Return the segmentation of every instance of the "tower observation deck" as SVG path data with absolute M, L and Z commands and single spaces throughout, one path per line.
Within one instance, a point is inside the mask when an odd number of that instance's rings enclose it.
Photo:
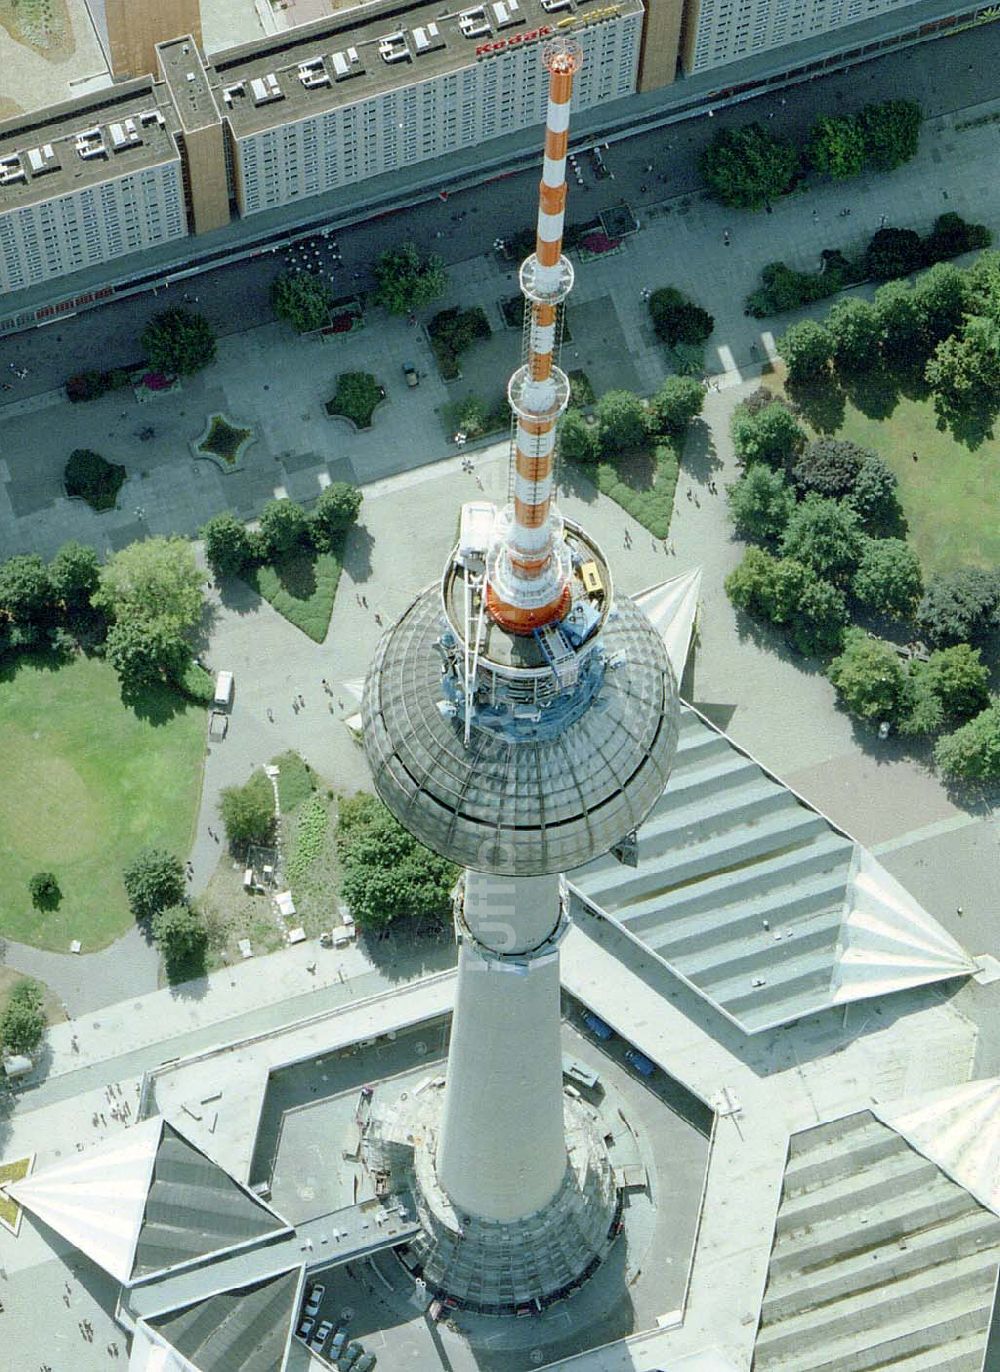
M 618 1203 L 613 1173 L 594 1110 L 562 1091 L 559 944 L 568 924 L 562 874 L 613 848 L 642 822 L 667 783 L 679 726 L 676 687 L 662 639 L 636 605 L 615 593 L 611 569 L 600 547 L 583 529 L 561 517 L 553 501 L 557 423 L 568 402 L 569 382 L 557 364 L 558 313 L 573 283 L 573 269 L 562 253 L 570 98 L 582 52 L 564 37 L 544 49 L 550 82 L 536 249 L 520 269 L 526 304 L 526 359 L 507 389 L 514 419 L 510 504 L 500 510 L 484 502 L 463 507 L 460 536 L 439 582 L 420 593 L 381 641 L 366 682 L 363 704 L 364 743 L 378 794 L 406 828 L 425 844 L 464 868 L 457 925 L 461 946 L 448 1068 L 444 1086 L 403 1102 L 379 1125 L 372 1159 L 377 1168 L 410 1175 L 424 1231 L 414 1246 L 427 1287 L 475 1310 L 499 1314 L 574 1288 L 604 1258 L 617 1230 Z

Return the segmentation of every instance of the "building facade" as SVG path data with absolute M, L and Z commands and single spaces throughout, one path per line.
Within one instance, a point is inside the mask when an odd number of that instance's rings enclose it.
M 846 28 L 861 21 L 903 8 L 916 0 L 686 0 L 681 59 L 686 73 L 701 72 L 825 33 Z

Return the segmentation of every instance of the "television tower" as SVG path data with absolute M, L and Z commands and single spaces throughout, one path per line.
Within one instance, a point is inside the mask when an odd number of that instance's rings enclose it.
M 368 1163 L 412 1187 L 423 1226 L 414 1268 L 431 1292 L 493 1315 L 543 1304 L 577 1286 L 604 1258 L 616 1231 L 620 1204 L 598 1113 L 562 1085 L 559 945 L 568 925 L 564 873 L 615 847 L 640 825 L 666 784 L 677 739 L 677 690 L 662 640 L 638 607 L 615 592 L 605 554 L 583 529 L 561 518 L 552 500 L 556 425 L 569 400 L 569 379 L 555 362 L 560 310 L 573 285 L 573 268 L 562 252 L 570 100 L 583 50 L 570 38 L 557 38 L 543 49 L 550 82 L 535 252 L 521 265 L 520 281 L 525 300 L 525 363 L 512 374 L 507 391 L 514 421 L 509 504 L 500 510 L 482 501 L 463 506 L 460 536 L 438 583 L 421 592 L 382 639 L 366 682 L 363 704 L 364 742 L 378 794 L 403 825 L 421 841 L 465 869 L 455 921 L 461 950 L 446 1078 L 403 1098 L 375 1123 Z

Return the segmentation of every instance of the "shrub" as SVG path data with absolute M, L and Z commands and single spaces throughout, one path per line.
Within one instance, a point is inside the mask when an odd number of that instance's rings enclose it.
M 989 705 L 989 669 L 982 663 L 980 650 L 967 644 L 958 644 L 951 647 L 935 651 L 923 667 L 924 684 L 940 702 L 943 714 L 947 717 L 964 721 Z
M 259 521 L 259 531 L 263 545 L 268 555 L 273 558 L 286 554 L 308 540 L 308 519 L 302 506 L 288 499 L 274 499 L 267 502 L 262 509 Z
M 0 610 L 6 613 L 12 621 L 23 626 L 36 625 L 47 619 L 52 608 L 53 592 L 47 569 L 41 559 L 35 554 L 16 555 L 0 565 Z
M 841 582 L 851 575 L 861 555 L 864 538 L 857 515 L 848 506 L 811 493 L 792 511 L 781 544 L 783 556 L 797 559 L 811 567 L 820 576 Z
M 243 522 L 230 511 L 223 511 L 210 519 L 201 529 L 201 536 L 204 541 L 206 560 L 216 578 L 239 575 L 251 561 L 251 544 L 248 532 Z
M 845 179 L 859 174 L 864 168 L 866 157 L 866 149 L 864 136 L 856 120 L 850 117 L 835 117 L 823 116 L 816 120 L 812 126 L 806 152 L 809 163 L 818 171 L 835 179 Z
M 327 324 L 333 296 L 328 284 L 322 277 L 311 272 L 289 272 L 281 273 L 273 282 L 271 289 L 271 302 L 276 315 L 290 323 L 299 333 L 317 330 Z
M 193 659 L 188 659 L 176 681 L 176 685 L 185 696 L 197 704 L 208 706 L 214 702 L 214 679 L 210 673 Z
M 966 566 L 935 577 L 929 582 L 917 612 L 918 623 L 930 641 L 944 645 L 966 642 L 974 643 L 988 636 L 1000 621 L 1000 573 Z
M 895 475 L 882 458 L 874 453 L 859 449 L 865 454 L 852 486 L 845 499 L 858 515 L 865 532 L 873 536 L 899 533 L 905 530 L 905 524 L 898 496 L 898 482 Z
M 11 990 L 6 1009 L 0 1023 L 0 1041 L 5 1051 L 11 1054 L 33 1054 L 40 1044 L 45 1028 L 45 1016 L 41 988 L 33 981 L 25 979 L 15 983 Z
M 912 159 L 917 152 L 922 114 L 919 104 L 910 100 L 890 100 L 864 106 L 854 118 L 864 140 L 866 162 L 872 169 L 881 171 L 893 169 Z
M 68 496 L 82 498 L 97 512 L 116 508 L 119 490 L 126 479 L 126 470 L 123 465 L 109 463 L 93 450 L 77 449 L 72 452 L 64 470 L 64 487 Z
M 341 892 L 360 928 L 379 930 L 398 918 L 414 918 L 444 925 L 451 913 L 451 891 L 458 872 L 454 866 L 417 842 L 380 802 L 369 796 L 359 796 L 340 802 L 338 840 L 343 873 Z
M 106 371 L 88 371 L 71 376 L 66 383 L 65 387 L 67 398 L 71 403 L 85 402 L 99 397 L 110 392 L 128 387 L 130 383 L 129 372 L 120 368 Z
M 924 262 L 924 250 L 920 235 L 912 230 L 889 226 L 876 231 L 872 237 L 865 252 L 865 266 L 867 274 L 877 280 L 886 281 L 907 276 L 920 268 Z
M 624 390 L 612 390 L 603 394 L 598 401 L 595 410 L 598 428 L 599 442 L 601 453 L 611 460 L 625 453 L 633 452 L 646 444 L 648 433 L 646 411 L 639 396 Z
M 895 721 L 904 698 L 904 673 L 898 656 L 892 646 L 882 640 L 870 637 L 860 629 L 852 629 L 845 635 L 843 652 L 832 661 L 828 670 L 828 676 L 850 713 L 869 721 Z
M 413 243 L 405 243 L 381 253 L 373 269 L 376 281 L 375 301 L 392 313 L 401 314 L 424 307 L 443 293 L 448 282 L 443 261 L 438 255 L 422 257 Z
M 168 967 L 203 957 L 207 946 L 208 934 L 203 917 L 196 909 L 184 902 L 157 911 L 152 917 L 151 926 L 152 936 L 163 954 Z
M 132 913 L 136 919 L 146 919 L 166 907 L 180 903 L 184 895 L 185 886 L 184 873 L 180 860 L 164 850 L 146 847 L 123 870 L 123 883 Z
M 755 463 L 763 463 L 774 468 L 783 468 L 801 448 L 805 441 L 805 434 L 798 422 L 784 403 L 773 398 L 763 408 L 740 406 L 735 410 L 731 423 L 731 433 L 736 453 L 742 465 L 748 467 Z
M 802 588 L 797 607 L 791 619 L 791 634 L 793 643 L 799 652 L 808 656 L 825 657 L 840 651 L 849 619 L 845 597 L 837 586 L 813 576 Z
M 33 906 L 42 910 L 54 909 L 61 899 L 61 893 L 57 879 L 53 873 L 46 871 L 34 873 L 27 883 Z
M 297 817 L 292 851 L 285 867 L 287 880 L 292 884 L 304 878 L 312 864 L 321 856 L 329 827 L 329 816 L 326 804 L 319 795 L 313 794 L 303 805 Z
M 993 781 L 1000 778 L 1000 700 L 995 699 L 989 706 L 954 732 L 940 739 L 935 747 L 935 762 L 945 779 L 960 781 Z
M 707 184 L 724 204 L 738 208 L 758 209 L 790 189 L 799 170 L 799 154 L 791 143 L 773 136 L 760 123 L 752 123 L 739 128 L 723 128 L 718 130 L 712 142 L 701 155 L 700 167 Z
M 568 461 L 586 464 L 596 461 L 598 456 L 598 434 L 596 425 L 589 424 L 583 415 L 577 409 L 571 408 L 564 413 L 560 422 L 558 443 L 560 456 Z
M 89 606 L 91 597 L 99 583 L 100 562 L 96 551 L 91 547 L 71 541 L 62 545 L 48 566 L 48 577 L 54 596 L 70 611 Z
M 872 303 L 860 297 L 849 297 L 834 303 L 827 316 L 826 325 L 834 344 L 834 356 L 837 366 L 848 371 L 870 370 L 877 360 L 882 338 L 882 328 L 878 313 Z
M 253 843 L 265 843 L 271 835 L 274 822 L 274 795 L 271 782 L 263 771 L 257 770 L 244 785 L 224 788 L 220 794 L 219 809 L 231 845 L 235 847 Z
M 724 585 L 727 594 L 734 607 L 755 618 L 778 624 L 786 624 L 791 620 L 798 607 L 803 591 L 813 577 L 811 571 L 801 563 L 792 559 L 778 559 L 756 546 L 746 549 L 742 562 L 726 577 Z
M 789 380 L 794 381 L 814 379 L 825 373 L 833 355 L 834 345 L 832 337 L 822 325 L 813 320 L 806 319 L 792 325 L 777 342 L 777 350 L 787 364 Z
M 384 397 L 384 390 L 374 375 L 366 372 L 350 372 L 340 374 L 335 395 L 326 407 L 329 414 L 344 416 L 361 429 L 370 427 L 374 410 Z
M 363 499 L 362 491 L 355 485 L 344 482 L 333 482 L 322 491 L 311 512 L 309 520 L 313 543 L 322 551 L 331 551 L 339 542 L 350 526 L 356 522 Z
M 919 560 L 911 547 L 905 541 L 895 538 L 869 539 L 865 543 L 852 583 L 852 590 L 861 603 L 876 613 L 891 617 L 907 617 L 912 614 L 922 594 L 922 576 Z
M 813 492 L 836 500 L 851 492 L 865 459 L 868 455 L 867 451 L 850 441 L 823 437 L 808 444 L 794 465 L 793 476 L 796 487 L 803 493 Z
M 779 539 L 784 531 L 795 503 L 795 496 L 780 472 L 759 462 L 750 466 L 739 480 L 727 488 L 727 497 L 736 532 L 743 538 L 770 542 Z
M 670 347 L 683 343 L 700 344 L 706 341 L 714 329 L 714 319 L 708 312 L 698 306 L 674 287 L 664 287 L 653 292 L 648 303 L 649 312 L 658 338 Z
M 700 382 L 691 377 L 671 376 L 666 379 L 650 402 L 650 421 L 660 433 L 682 435 L 692 420 L 700 414 L 703 407 L 705 392 Z
M 459 375 L 459 356 L 479 339 L 488 338 L 492 332 L 483 308 L 477 306 L 463 311 L 455 307 L 441 311 L 433 317 L 428 326 L 428 333 L 443 379 L 455 380 Z
M 957 213 L 949 212 L 937 217 L 931 232 L 924 242 L 924 260 L 929 264 L 945 260 L 969 251 L 988 247 L 992 241 L 992 234 L 985 225 L 965 222 Z

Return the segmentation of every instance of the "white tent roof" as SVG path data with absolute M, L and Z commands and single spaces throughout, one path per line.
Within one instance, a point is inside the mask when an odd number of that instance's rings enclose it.
M 150 1328 L 144 1320 L 140 1319 L 137 1323 L 134 1332 L 128 1367 L 130 1372 L 198 1372 L 197 1368 L 158 1334 Z
M 129 1281 L 138 1237 L 143 1218 L 163 1123 L 160 1116 L 130 1127 L 120 1135 L 8 1186 L 8 1192 L 17 1202 L 83 1252 L 123 1284 Z
M 972 1194 L 982 1204 L 1000 1216 L 1000 1078 L 989 1078 L 942 1089 L 883 1105 L 875 1103 L 871 1108 L 876 1116 L 899 1133 L 916 1149 Z
M 856 845 L 846 890 L 839 948 L 831 982 L 834 1003 L 843 1003 L 972 972 L 977 968 L 974 960 L 866 850 Z
M 648 588 L 632 598 L 641 607 L 663 639 L 678 685 L 681 680 L 688 654 L 697 611 L 701 580 L 701 568 L 696 568 L 688 572 Z
M 355 700 L 360 703 L 362 699 L 364 690 L 364 678 L 359 678 L 341 682 L 343 690 Z

